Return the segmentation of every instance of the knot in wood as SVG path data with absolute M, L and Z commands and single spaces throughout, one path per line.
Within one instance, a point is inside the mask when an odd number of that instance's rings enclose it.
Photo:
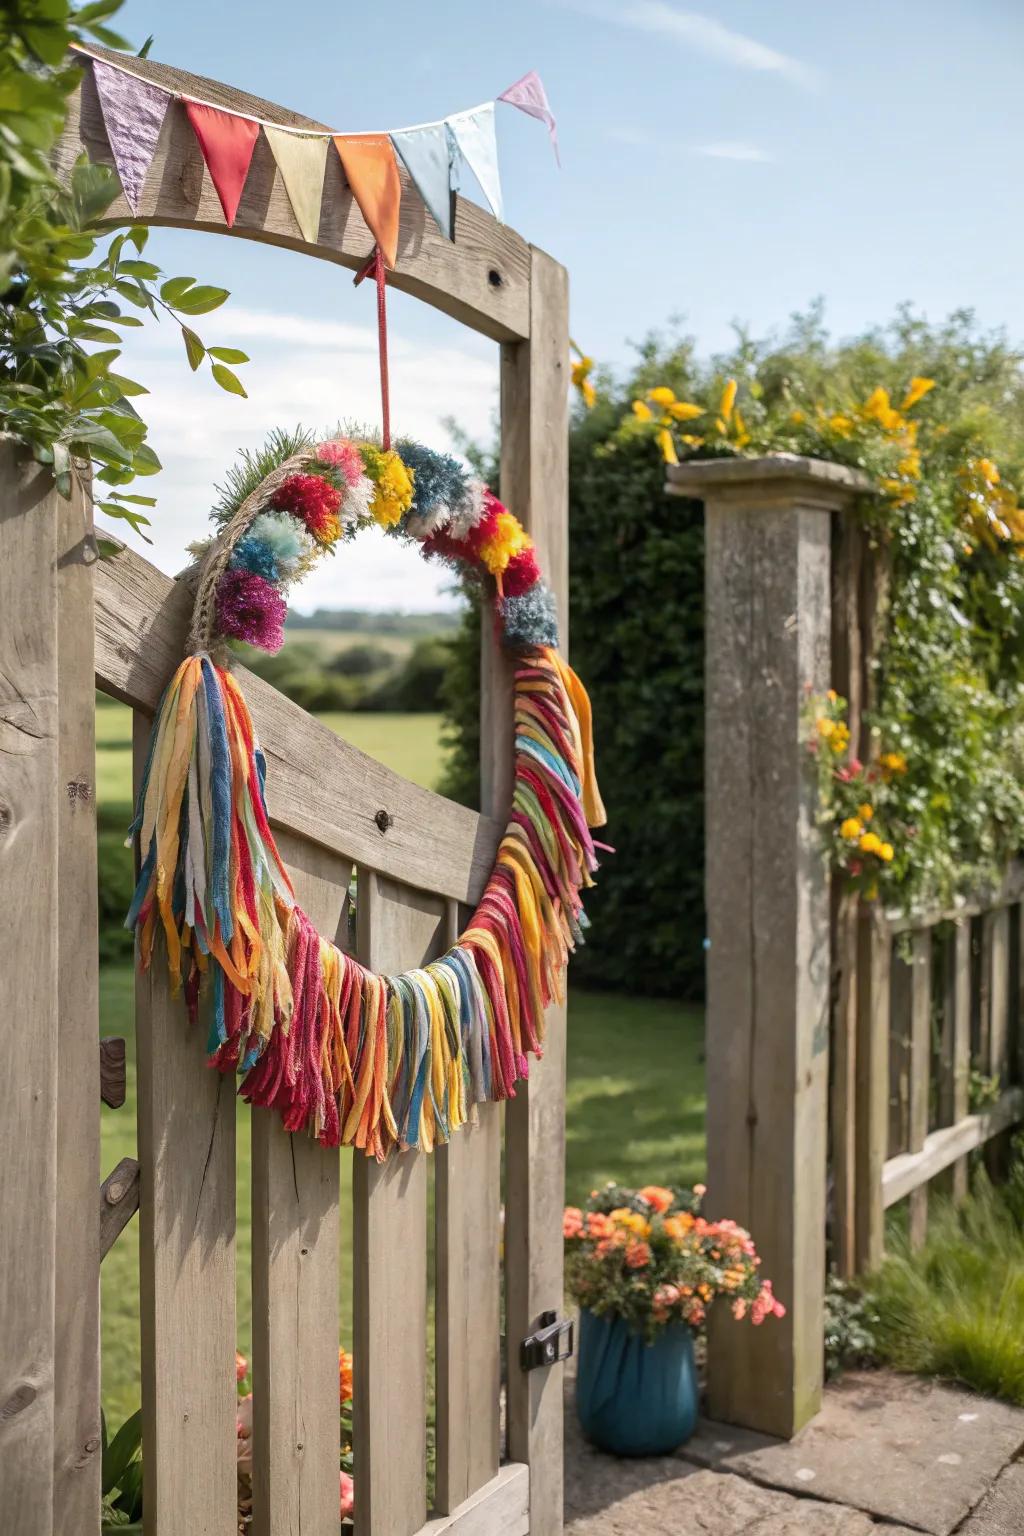
M 382 834 L 387 832 L 393 824 L 393 818 L 386 809 L 382 808 L 375 813 L 374 820 L 376 825 Z

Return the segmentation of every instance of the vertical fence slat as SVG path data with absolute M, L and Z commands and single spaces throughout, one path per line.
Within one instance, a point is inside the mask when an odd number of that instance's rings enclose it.
M 0 1033 L 0 1078 L 4 1086 L 4 1108 L 0 1123 L 4 1195 L 0 1269 L 0 1479 L 3 1526 L 15 1536 L 46 1536 L 53 1529 L 54 1373 L 54 1254 L 56 1182 L 58 887 L 54 877 L 58 843 L 58 782 L 56 496 L 50 477 L 36 465 L 23 462 L 10 443 L 0 443 L 0 882 L 3 894 L 2 966 L 7 1017 Z
M 439 1513 L 449 1513 L 497 1474 L 500 1457 L 500 1272 L 501 1106 L 488 1103 L 477 1106 L 477 1123 L 464 1126 L 448 1145 L 437 1150 L 435 1171 L 436 1265 L 436 1507 Z M 457 903 L 448 902 L 447 944 L 454 942 L 459 928 Z
M 902 951 L 902 941 L 894 947 L 890 962 L 888 1115 L 887 1155 L 891 1157 L 908 1150 L 910 1142 L 910 1111 L 912 1052 L 913 960 Z
M 915 1152 L 923 1148 L 928 1132 L 931 1067 L 931 998 L 932 994 L 931 929 L 915 931 L 912 942 L 911 1040 L 908 1125 L 910 1151 Z M 926 1238 L 928 1215 L 928 1186 L 925 1182 L 910 1194 L 910 1241 L 915 1246 L 920 1246 Z
M 990 913 L 991 931 L 990 958 L 991 969 L 989 990 L 990 1002 L 990 1073 L 999 1078 L 1001 1090 L 1006 1088 L 1009 1066 L 1010 1026 L 1010 943 L 1009 928 L 1010 912 L 1006 906 Z
M 857 1136 L 857 1272 L 875 1270 L 882 1258 L 884 1246 L 884 1215 L 882 1175 L 887 1153 L 888 1127 L 891 937 L 883 916 L 877 910 L 877 904 L 864 904 L 860 910 L 858 938 Z
M 970 919 L 963 919 L 956 925 L 953 947 L 952 1005 L 953 1009 L 953 1074 L 952 1123 L 956 1123 L 969 1113 L 971 1054 L 971 987 L 972 965 L 972 928 Z M 968 1184 L 968 1158 L 958 1159 L 952 1169 L 952 1191 L 954 1199 L 959 1201 L 966 1197 Z
M 136 979 L 136 1012 L 140 1194 L 140 1300 L 146 1536 L 223 1536 L 237 1525 L 235 1350 L 235 1082 L 206 1065 L 204 1021 L 189 1025 L 182 997 L 171 998 L 162 944 L 157 944 L 150 970 Z M 142 772 L 151 721 L 137 712 L 134 717 L 135 783 Z
M 856 1245 L 856 1089 L 857 951 L 858 901 L 853 893 L 843 892 L 834 903 L 833 939 L 834 969 L 839 973 L 833 1012 L 830 1152 L 833 1180 L 832 1222 L 832 1260 L 838 1276 L 849 1277 L 854 1273 Z M 833 881 L 833 896 L 840 882 Z
M 530 1536 L 553 1536 L 561 1531 L 563 1511 L 563 1369 L 557 1365 L 523 1373 L 519 1356 L 520 1341 L 536 1327 L 540 1313 L 563 1307 L 563 1245 L 561 1217 L 565 1185 L 565 1006 L 556 1004 L 547 1013 L 544 1059 L 531 1063 L 529 1080 L 520 1084 L 505 1110 L 506 1156 L 505 1290 L 506 1302 L 508 1455 L 530 1465 Z M 541 564 L 558 604 L 562 648 L 568 649 L 568 282 L 565 270 L 540 250 L 531 251 L 530 341 L 503 346 L 501 377 L 501 494 L 537 543 Z M 482 732 L 483 810 L 504 817 L 510 804 L 511 730 L 497 723 L 495 711 L 506 707 L 497 678 L 485 682 L 485 709 Z
M 274 1536 L 294 1530 L 326 1533 L 337 1527 L 339 1492 L 338 1342 L 340 1152 L 320 1147 L 310 1135 L 287 1133 L 276 1111 L 252 1110 L 253 1485 L 253 1536 Z M 278 830 L 277 844 L 291 875 L 299 903 L 323 935 L 346 949 L 350 864 L 321 848 Z
M 427 1187 L 425 1154 L 420 1151 L 393 1152 L 381 1167 L 357 1151 L 353 1172 L 354 1423 L 357 1536 L 412 1536 L 426 1519 L 426 1438 Z M 411 890 L 368 869 L 359 868 L 357 888 L 357 950 L 362 963 L 377 972 L 397 972 L 420 964 L 440 953 L 445 946 L 446 916 L 444 900 Z
M 972 1048 L 976 1056 L 978 1069 L 987 1076 L 991 1071 L 991 1034 L 992 1018 L 991 1003 L 993 927 L 993 912 L 985 911 L 975 922 L 975 939 L 974 970 L 976 979 L 973 998 L 974 1022 L 972 1033 Z
M 71 502 L 59 502 L 58 536 L 61 555 L 58 580 L 59 846 L 57 876 L 60 911 L 58 1001 L 59 1015 L 55 1336 L 54 1530 L 89 1536 L 99 1530 L 101 1456 L 99 1290 L 100 1246 L 97 1195 L 100 1179 L 100 1078 L 99 1067 L 93 566 L 96 556 L 87 494 L 77 484 Z

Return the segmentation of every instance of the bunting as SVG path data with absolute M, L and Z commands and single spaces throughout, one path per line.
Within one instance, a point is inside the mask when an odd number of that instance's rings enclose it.
M 397 250 L 401 189 L 394 149 L 388 135 L 334 135 L 334 143 L 356 202 L 383 255 L 386 266 L 393 268 L 397 258 Z
M 146 176 L 152 161 L 170 100 L 168 93 L 139 78 L 94 59 L 93 76 L 109 142 L 126 201 L 133 214 L 137 213 Z
M 455 161 L 460 156 L 472 171 L 495 217 L 502 220 L 502 198 L 497 159 L 494 101 L 451 117 L 446 122 Z
M 294 134 L 265 124 L 264 130 L 287 193 L 295 217 L 304 239 L 311 244 L 316 242 L 318 234 L 328 142 L 323 136 Z
M 265 134 L 303 239 L 313 244 L 318 237 L 329 141 L 333 139 L 348 185 L 388 267 L 396 265 L 401 192 L 399 158 L 442 234 L 453 240 L 453 192 L 458 188 L 463 165 L 469 167 L 496 219 L 504 217 L 495 128 L 495 100 L 437 121 L 383 133 L 357 134 L 310 131 L 239 114 L 158 86 L 124 66 L 96 57 L 75 44 L 75 50 L 89 60 L 113 158 L 131 211 L 136 213 L 170 102 L 182 102 L 219 198 L 229 229 L 234 224 L 261 127 Z M 545 123 L 558 159 L 557 123 L 539 75 L 533 69 L 495 98 Z
M 185 98 L 184 104 L 220 201 L 228 228 L 232 227 L 245 183 L 259 131 L 258 122 Z

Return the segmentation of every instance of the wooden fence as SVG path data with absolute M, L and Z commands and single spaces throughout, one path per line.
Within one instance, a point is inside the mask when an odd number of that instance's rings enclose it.
M 101 1253 L 139 1205 L 146 1536 L 228 1536 L 236 1527 L 236 1104 L 233 1081 L 213 1072 L 158 968 L 136 985 L 139 1181 L 125 1164 L 100 1188 L 94 684 L 135 710 L 135 770 L 162 689 L 184 651 L 190 595 L 129 550 L 96 563 L 87 501 L 60 502 L 47 475 L 0 439 L 0 867 L 5 1018 L 0 1033 L 6 1112 L 0 1127 L 3 1236 L 0 1251 L 0 1488 L 9 1536 L 88 1536 L 98 1530 L 100 1495 L 99 1277 Z M 557 1366 L 524 1371 L 518 1351 L 544 1312 L 562 1309 L 565 1010 L 552 1009 L 545 1057 L 503 1112 L 491 1104 L 431 1160 L 413 1151 L 378 1166 L 354 1157 L 351 1206 L 342 1197 L 341 1157 L 287 1132 L 270 1112 L 251 1112 L 255 1531 L 258 1536 L 338 1532 L 339 1239 L 352 1239 L 356 1531 L 377 1536 L 553 1534 L 562 1528 L 562 1380 Z M 243 668 L 238 671 L 268 762 L 270 817 L 303 906 L 323 931 L 379 971 L 414 967 L 447 946 L 487 878 L 511 794 L 510 669 L 487 639 L 482 670 L 483 814 L 478 815 L 406 782 L 354 749 Z M 456 242 L 443 241 L 406 181 L 397 283 L 501 342 L 502 495 L 532 533 L 566 626 L 568 309 L 565 270 L 470 204 L 456 200 Z M 326 188 L 319 245 L 302 241 L 271 158 L 258 152 L 233 233 L 289 246 L 355 269 L 373 243 L 341 178 Z M 225 231 L 218 203 L 180 108 L 172 108 L 137 221 Z M 305 123 L 280 108 L 146 60 L 131 67 L 164 85 L 275 121 Z M 428 1180 L 433 1176 L 436 1474 L 432 1512 L 427 1493 Z M 85 145 L 94 158 L 110 159 L 101 120 L 86 88 L 73 101 L 59 163 L 66 168 Z M 359 880 L 355 936 L 348 932 L 352 869 Z M 504 1437 L 500 1428 L 501 1374 L 506 1376 Z
M 852 504 L 872 488 L 865 476 L 839 465 L 780 454 L 771 458 L 690 463 L 669 469 L 669 492 L 702 499 L 706 508 L 706 871 L 708 919 L 708 1204 L 713 1215 L 734 1217 L 750 1227 L 788 1313 L 782 1325 L 753 1332 L 711 1322 L 709 1388 L 712 1416 L 776 1434 L 792 1434 L 816 1412 L 821 1402 L 824 1287 L 827 1265 L 845 1275 L 873 1268 L 882 1258 L 886 1209 L 906 1199 L 911 1237 L 919 1242 L 927 1229 L 928 1185 L 939 1176 L 956 1193 L 964 1190 L 967 1154 L 985 1144 L 995 1164 L 999 1138 L 1024 1119 L 1023 867 L 1009 868 L 1001 886 L 949 911 L 896 915 L 848 898 L 827 875 L 817 830 L 817 785 L 807 769 L 807 697 L 834 687 L 850 701 L 851 742 L 865 762 L 873 753 L 865 719 L 872 705 L 888 591 L 884 555 L 866 536 Z

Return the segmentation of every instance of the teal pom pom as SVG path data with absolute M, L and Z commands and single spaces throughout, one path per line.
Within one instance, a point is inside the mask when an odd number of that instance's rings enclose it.
M 553 594 L 542 582 L 538 582 L 524 594 L 501 599 L 498 605 L 502 624 L 504 644 L 512 648 L 535 646 L 558 647 L 557 611 Z
M 278 580 L 286 579 L 294 573 L 302 559 L 308 555 L 312 547 L 312 540 L 295 518 L 285 512 L 262 513 L 255 518 L 244 538 L 236 548 L 236 553 L 252 541 L 263 547 L 275 562 Z
M 276 552 L 272 546 L 249 532 L 238 542 L 231 556 L 230 569 L 245 571 L 259 576 L 268 582 L 276 585 L 280 576 L 280 569 Z
M 469 479 L 468 471 L 452 456 L 434 451 L 410 440 L 403 439 L 396 444 L 396 450 L 406 466 L 414 472 L 414 499 L 404 521 L 411 524 L 416 536 L 422 538 L 448 520 L 452 508 L 464 498 Z

